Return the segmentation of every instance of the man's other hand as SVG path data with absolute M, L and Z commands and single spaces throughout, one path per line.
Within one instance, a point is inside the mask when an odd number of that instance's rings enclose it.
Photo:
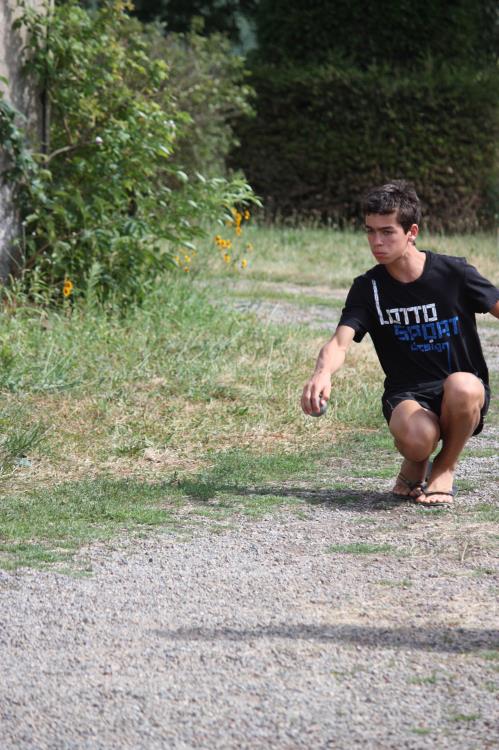
M 316 373 L 306 384 L 304 387 L 301 400 L 301 407 L 305 414 L 309 415 L 316 414 L 320 414 L 321 404 L 329 400 L 331 392 L 331 378 L 329 374 L 323 373 Z

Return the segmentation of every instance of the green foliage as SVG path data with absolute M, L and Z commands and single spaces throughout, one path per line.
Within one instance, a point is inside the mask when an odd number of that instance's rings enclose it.
M 31 181 L 36 178 L 37 166 L 27 146 L 25 134 L 19 121 L 24 122 L 24 118 L 5 100 L 3 92 L 0 90 L 0 143 L 2 147 L 4 160 L 4 169 L 0 176 L 3 182 L 7 182 L 13 186 L 15 191 L 15 197 L 19 205 L 26 210 L 29 204 L 29 190 Z M 2 79 L 6 83 L 6 79 Z
M 241 122 L 238 132 L 242 143 L 232 160 L 242 167 L 258 193 L 264 197 L 269 214 L 306 214 L 338 221 L 358 218 L 360 196 L 367 187 L 389 179 L 404 177 L 414 182 L 422 198 L 433 229 L 473 230 L 485 223 L 493 224 L 492 192 L 498 130 L 498 74 L 492 69 L 480 72 L 470 68 L 428 64 L 423 70 L 396 73 L 384 67 L 374 66 L 365 71 L 332 65 L 279 67 L 266 65 L 255 68 L 252 81 L 257 93 L 257 118 Z
M 238 40 L 240 31 L 240 19 L 241 15 L 253 12 L 259 0 L 219 0 L 207 3 L 206 0 L 134 0 L 134 12 L 140 20 L 147 22 L 159 20 L 166 24 L 168 31 L 183 33 L 189 32 L 193 17 L 201 18 L 207 35 L 211 35 L 218 32 L 222 32 L 229 35 L 232 39 Z
M 74 282 L 77 291 L 83 289 L 91 272 L 94 288 L 122 299 L 139 298 L 145 293 L 144 283 L 163 269 L 174 266 L 174 254 L 180 247 L 193 248 L 193 241 L 204 234 L 204 225 L 218 216 L 230 216 L 230 206 L 255 200 L 251 190 L 244 180 L 186 174 L 172 158 L 178 137 L 191 118 L 180 110 L 168 88 L 168 68 L 163 60 L 152 57 L 140 24 L 126 16 L 126 2 L 106 0 L 95 13 L 84 10 L 73 0 L 39 13 L 23 0 L 18 24 L 27 27 L 29 42 L 26 52 L 26 70 L 48 97 L 51 128 L 42 154 L 38 154 L 36 176 L 26 175 L 24 181 L 29 191 L 30 212 L 25 215 L 25 267 L 54 291 L 68 277 Z
M 249 103 L 254 91 L 245 83 L 246 72 L 243 58 L 232 53 L 230 41 L 221 33 L 214 33 L 207 37 L 202 35 L 202 24 L 194 23 L 190 31 L 184 34 L 169 33 L 165 36 L 163 27 L 155 24 L 144 26 L 143 31 L 151 59 L 166 60 L 169 69 L 168 86 L 168 97 L 174 100 L 178 109 L 188 115 L 178 136 L 173 161 L 188 172 L 200 171 L 206 175 L 220 175 L 225 173 L 225 161 L 229 152 L 237 143 L 232 125 L 235 118 L 242 115 L 251 115 L 253 111 Z M 159 103 L 163 104 L 160 93 Z
M 38 446 L 45 436 L 47 429 L 42 423 L 38 422 L 30 425 L 26 424 L 26 415 L 21 408 L 12 410 L 0 412 L 0 480 L 10 475 L 14 470 L 15 465 L 21 465 L 27 454 L 32 451 Z
M 436 59 L 460 63 L 496 60 L 498 52 L 497 0 L 455 0 L 451 3 L 446 0 L 345 0 L 311 2 L 300 0 L 290 3 L 286 0 L 261 0 L 256 9 L 256 19 L 259 44 L 258 58 L 273 63 L 317 64 L 340 59 L 347 60 L 363 69 L 373 64 L 400 66 L 406 69 L 419 66 L 429 53 Z
M 243 168 L 257 191 L 266 197 L 269 215 L 296 213 L 345 222 L 358 215 L 359 195 L 370 185 L 400 176 L 414 181 L 426 204 L 434 229 L 475 229 L 484 222 L 493 225 L 499 191 L 497 168 L 499 31 L 496 1 L 401 0 L 345 0 L 289 3 L 282 0 L 261 0 L 255 12 L 259 49 L 253 56 L 253 84 L 257 94 L 257 119 L 241 123 L 238 133 L 243 147 L 233 155 L 233 163 Z

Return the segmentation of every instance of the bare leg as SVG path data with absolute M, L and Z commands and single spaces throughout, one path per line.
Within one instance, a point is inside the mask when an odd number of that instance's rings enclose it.
M 422 484 L 425 479 L 428 463 L 428 459 L 438 443 L 440 436 L 440 430 L 438 418 L 434 413 L 424 408 L 414 400 L 404 400 L 393 411 L 389 424 L 389 428 L 394 438 L 395 445 L 404 458 L 399 476 L 393 489 L 394 493 L 415 498 L 421 495 L 420 489 L 410 490 L 403 478 L 409 482 Z
M 430 478 L 426 490 L 430 492 L 447 492 L 451 490 L 458 459 L 466 443 L 480 422 L 480 411 L 484 403 L 485 395 L 484 386 L 477 377 L 469 373 L 460 372 L 450 375 L 445 382 L 441 413 L 439 421 L 442 440 L 442 447 L 439 453 L 434 459 Z M 448 495 L 433 495 L 427 498 L 423 493 L 416 499 L 419 504 L 432 503 L 452 503 L 452 497 Z

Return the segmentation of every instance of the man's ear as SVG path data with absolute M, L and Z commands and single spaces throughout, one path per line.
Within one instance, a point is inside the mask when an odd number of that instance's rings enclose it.
M 410 228 L 409 233 L 409 240 L 412 244 L 416 244 L 416 238 L 418 234 L 419 230 L 419 228 L 417 224 L 413 224 Z

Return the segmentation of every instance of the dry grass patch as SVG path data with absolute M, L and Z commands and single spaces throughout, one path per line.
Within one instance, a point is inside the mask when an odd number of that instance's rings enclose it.
M 318 351 L 328 336 L 318 336 L 291 314 L 285 324 L 278 327 L 209 303 L 235 277 L 206 275 L 203 294 L 188 279 L 166 280 L 153 290 L 142 307 L 121 311 L 75 306 L 70 316 L 20 305 L 0 320 L 1 383 L 4 395 L 3 433 L 14 447 L 16 435 L 43 428 L 43 438 L 37 445 L 33 439 L 24 452 L 32 466 L 16 466 L 1 480 L 4 512 L 18 508 L 28 517 L 36 509 L 19 494 L 49 505 L 62 484 L 77 517 L 79 502 L 100 514 L 101 508 L 92 504 L 92 492 L 104 502 L 106 486 L 117 501 L 108 530 L 119 528 L 118 509 L 121 489 L 128 498 L 128 523 L 141 522 L 148 514 L 134 514 L 134 503 L 148 497 L 153 503 L 185 503 L 179 483 L 191 478 L 202 492 L 207 482 L 265 481 L 278 475 L 323 485 L 352 481 L 352 475 L 388 477 L 398 461 L 378 407 L 384 377 L 369 339 L 353 347 L 335 383 L 327 416 L 317 420 L 305 417 L 298 406 L 303 385 L 312 371 Z M 339 302 L 353 277 L 373 264 L 364 235 L 317 229 L 252 229 L 255 259 L 245 279 L 248 296 L 257 295 L 261 278 L 269 294 L 293 298 L 298 291 L 300 304 L 329 297 Z M 472 517 L 486 533 L 474 529 L 470 538 L 474 547 L 464 551 L 464 563 L 488 554 L 490 509 L 482 509 L 480 517 Z M 471 256 L 481 271 L 497 279 L 497 255 L 490 242 L 478 240 Z M 424 554 L 463 554 L 456 534 L 433 542 L 433 551 L 423 545 Z M 420 243 L 447 252 L 461 253 L 457 241 L 445 246 L 445 237 L 440 244 Z M 256 514 L 280 504 L 260 499 L 250 512 Z M 8 533 L 0 526 L 0 542 L 9 546 Z M 379 527 L 376 543 L 390 544 Z M 466 534 L 467 524 L 460 513 L 459 526 Z M 167 489 L 157 490 L 163 479 L 170 481 Z M 424 510 L 414 510 L 414 519 L 419 522 Z M 432 512 L 432 524 L 442 517 Z M 37 544 L 35 530 L 29 543 Z M 90 519 L 85 515 L 79 532 Z M 454 510 L 442 523 L 456 516 Z M 320 454 L 320 473 L 315 469 Z

